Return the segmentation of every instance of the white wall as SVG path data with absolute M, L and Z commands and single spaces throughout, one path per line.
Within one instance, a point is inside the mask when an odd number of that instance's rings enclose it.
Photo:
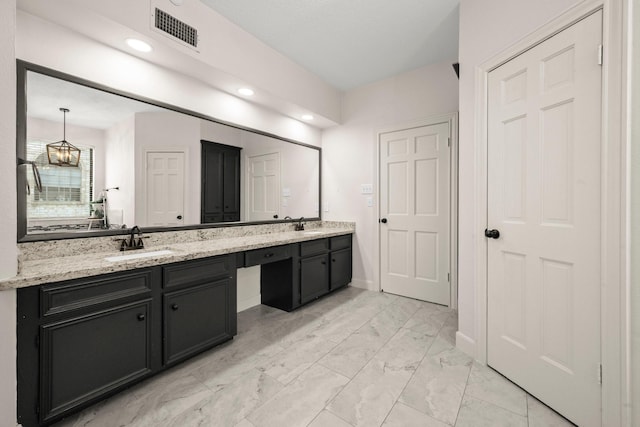
M 376 189 L 377 132 L 383 129 L 458 110 L 458 81 L 451 65 L 455 61 L 424 67 L 347 92 L 343 101 L 343 125 L 325 130 L 322 137 L 323 158 L 322 171 L 323 219 L 341 221 L 356 221 L 353 257 L 353 285 L 378 290 L 378 284 L 374 282 L 374 270 L 378 270 L 378 260 L 374 258 L 375 244 L 374 238 L 378 217 L 377 203 L 372 207 L 367 207 L 367 196 L 360 194 L 360 184 L 373 184 Z M 328 203 L 329 211 L 323 211 Z
M 107 188 L 119 187 L 119 190 L 110 190 L 107 194 L 107 208 L 114 223 L 131 227 L 136 224 L 135 199 L 135 173 L 134 169 L 135 143 L 135 117 L 133 115 L 110 127 L 105 133 L 105 154 L 103 158 L 105 172 L 104 187 L 96 187 L 96 199 L 100 197 L 100 190 Z M 112 211 L 121 211 L 122 223 L 118 223 L 120 215 L 112 215 Z
M 631 384 L 631 425 L 640 427 L 640 261 L 640 210 L 640 162 L 640 24 L 640 5 L 636 0 L 632 21 L 634 25 L 633 30 L 632 62 L 631 101 L 631 151 L 630 168 L 631 176 L 630 195 L 631 193 L 630 244 L 631 248 L 630 259 L 631 278 L 630 283 L 630 338 L 631 370 L 630 374 Z
M 16 94 L 15 49 L 14 45 L 16 4 L 14 0 L 0 1 L 0 118 L 0 182 L 0 198 L 3 202 L 2 219 L 0 223 L 0 278 L 12 277 L 17 272 L 16 219 L 16 183 L 15 142 Z M 16 291 L 0 291 L 0 426 L 11 426 L 15 424 L 16 416 L 16 330 L 15 324 L 16 302 Z
M 473 347 L 476 337 L 476 321 L 475 240 L 483 230 L 475 229 L 476 193 L 475 161 L 476 157 L 474 102 L 476 98 L 475 69 L 490 58 L 549 21 L 573 5 L 582 2 L 578 0 L 460 0 L 459 60 L 460 64 L 459 169 L 459 265 L 458 290 L 459 330 L 467 342 L 466 348 Z

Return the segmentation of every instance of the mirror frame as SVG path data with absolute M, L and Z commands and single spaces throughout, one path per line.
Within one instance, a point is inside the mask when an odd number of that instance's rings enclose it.
M 17 243 L 109 236 L 128 234 L 128 229 L 118 229 L 69 233 L 63 232 L 57 233 L 27 234 L 27 196 L 25 190 L 27 183 L 27 173 L 21 173 L 24 169 L 19 166 L 18 158 L 26 159 L 27 97 L 26 76 L 29 71 L 38 73 L 116 95 L 201 119 L 224 125 L 313 149 L 318 151 L 319 186 L 318 191 L 318 217 L 305 218 L 305 221 L 321 221 L 322 179 L 322 148 L 259 130 L 227 122 L 196 112 L 116 89 L 39 65 L 17 59 L 17 88 L 16 155 L 17 193 Z M 250 222 L 198 224 L 170 227 L 141 227 L 145 233 L 242 226 L 265 224 L 291 223 L 297 220 L 271 220 Z

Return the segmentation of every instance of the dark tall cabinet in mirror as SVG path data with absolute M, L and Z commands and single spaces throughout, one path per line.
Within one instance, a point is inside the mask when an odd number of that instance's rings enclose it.
M 240 220 L 240 152 L 241 148 L 208 141 L 201 140 L 202 154 L 202 173 L 201 223 L 235 222 Z

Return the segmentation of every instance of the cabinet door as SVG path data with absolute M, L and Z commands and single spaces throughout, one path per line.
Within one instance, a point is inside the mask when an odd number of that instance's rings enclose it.
M 224 221 L 240 221 L 240 149 L 229 149 L 224 152 L 223 191 Z
M 231 292 L 236 290 L 231 285 L 233 279 L 223 279 L 218 281 L 188 288 L 183 290 L 165 294 L 163 298 L 164 310 L 164 363 L 168 364 L 180 360 L 214 345 L 230 339 L 234 334 L 233 328 L 230 321 L 230 316 L 236 316 L 235 310 L 231 314 L 231 308 L 235 309 L 235 304 L 231 303 Z
M 46 421 L 66 411 L 97 398 L 111 391 L 135 380 L 151 372 L 151 299 L 143 301 L 115 307 L 95 313 L 45 325 L 40 328 L 40 403 L 41 421 Z
M 224 169 L 223 154 L 214 144 L 203 141 L 202 144 L 202 199 L 201 203 L 202 209 L 202 222 L 211 222 L 215 214 L 219 214 L 222 219 L 223 205 L 223 171 Z
M 321 255 L 317 256 L 300 259 L 300 275 L 301 301 L 303 304 L 325 294 L 329 291 L 328 272 L 328 255 Z
M 337 289 L 350 283 L 352 278 L 352 262 L 351 249 L 341 249 L 343 250 L 334 251 L 330 253 L 331 261 L 331 270 L 330 277 L 331 275 L 330 286 L 331 290 Z

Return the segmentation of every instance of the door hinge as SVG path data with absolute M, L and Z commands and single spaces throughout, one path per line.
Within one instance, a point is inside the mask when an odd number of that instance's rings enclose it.
M 603 46 L 601 43 L 598 47 L 598 65 L 603 65 Z
M 449 136 L 447 139 L 447 144 L 450 148 L 451 143 L 451 139 Z
M 598 384 L 601 385 L 602 385 L 602 364 L 599 364 L 597 370 L 597 376 Z
M 450 273 L 447 273 L 447 281 L 450 282 Z

